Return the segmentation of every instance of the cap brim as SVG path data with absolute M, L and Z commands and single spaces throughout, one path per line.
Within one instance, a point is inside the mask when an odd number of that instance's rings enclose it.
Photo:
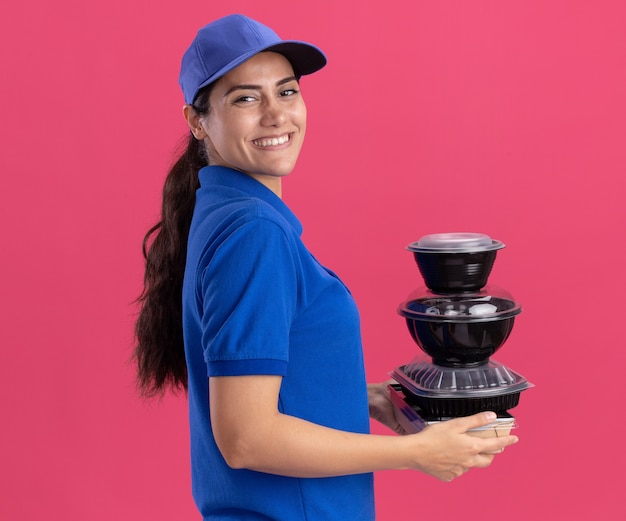
M 327 62 L 326 56 L 320 49 L 308 43 L 296 41 L 286 41 L 269 47 L 263 50 L 277 52 L 285 56 L 290 62 L 294 68 L 294 72 L 299 76 L 310 74 L 319 70 L 325 66 Z
M 281 42 L 257 49 L 238 57 L 224 66 L 201 84 L 198 88 L 195 96 L 196 98 L 200 90 L 214 82 L 255 55 L 261 52 L 276 52 L 286 57 L 294 68 L 294 72 L 297 77 L 314 73 L 324 67 L 327 62 L 326 56 L 320 49 L 313 45 L 299 41 L 281 41 Z

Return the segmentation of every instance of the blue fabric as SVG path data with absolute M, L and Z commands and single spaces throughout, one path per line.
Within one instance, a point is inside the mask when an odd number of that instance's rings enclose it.
M 212 166 L 203 168 L 199 174 L 201 183 L 190 233 L 183 293 L 184 336 L 189 376 L 189 412 L 190 420 L 193 494 L 198 507 L 206 520 L 248 520 L 366 521 L 374 519 L 373 478 L 371 474 L 326 478 L 292 478 L 227 467 L 217 447 L 211 431 L 208 392 L 208 377 L 263 374 L 282 376 L 279 406 L 281 412 L 322 425 L 351 432 L 369 433 L 369 419 L 358 310 L 350 293 L 337 276 L 318 262 L 301 241 L 302 228 L 297 218 L 275 194 L 253 178 L 228 168 Z

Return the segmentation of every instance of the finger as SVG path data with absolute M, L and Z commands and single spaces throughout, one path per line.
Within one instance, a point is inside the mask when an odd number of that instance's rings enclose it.
M 448 469 L 439 473 L 434 474 L 439 480 L 446 482 L 450 482 L 459 477 L 471 469 L 469 467 L 460 466 L 460 465 Z
M 393 429 L 398 435 L 402 435 L 403 436 L 409 434 L 399 423 L 396 423 Z
M 495 456 L 495 454 L 486 454 L 482 453 L 484 454 L 478 454 L 475 461 L 475 467 L 478 468 L 485 468 L 489 466 L 492 462 Z
M 510 446 L 518 442 L 519 440 L 517 436 L 511 435 L 506 435 L 508 436 L 489 438 L 483 438 L 484 443 L 480 452 L 484 454 L 498 454 L 503 452 L 505 448 Z
M 460 432 L 465 432 L 472 429 L 485 426 L 495 421 L 497 417 L 496 413 L 490 411 L 488 412 L 483 412 L 468 416 L 449 420 L 449 424 L 453 424 L 457 426 Z

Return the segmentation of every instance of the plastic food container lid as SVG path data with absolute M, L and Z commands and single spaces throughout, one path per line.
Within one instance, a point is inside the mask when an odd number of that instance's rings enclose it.
M 427 397 L 450 398 L 496 396 L 518 392 L 533 387 L 525 378 L 498 362 L 491 360 L 482 366 L 469 368 L 447 367 L 439 366 L 420 358 L 416 358 L 407 365 L 399 367 L 391 373 L 391 377 L 415 395 Z
M 505 246 L 502 242 L 491 239 L 488 235 L 477 233 L 457 232 L 451 233 L 443 233 L 431 234 L 423 236 L 419 240 L 408 245 L 407 249 L 414 252 L 423 253 L 469 253 L 496 250 Z
M 514 301 L 510 293 L 494 286 L 488 286 L 478 291 L 469 293 L 444 295 L 436 294 L 425 288 L 420 288 L 412 292 L 407 300 L 401 303 L 398 308 L 398 313 L 405 318 L 431 322 L 463 322 L 468 321 L 475 322 L 501 320 L 515 316 L 523 311 L 520 304 Z

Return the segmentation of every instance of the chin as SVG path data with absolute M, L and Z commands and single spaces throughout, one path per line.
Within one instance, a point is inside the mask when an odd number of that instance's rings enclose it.
M 274 166 L 266 169 L 260 170 L 258 173 L 261 175 L 265 175 L 275 177 L 284 177 L 288 175 L 292 172 L 295 167 L 295 163 L 290 163 L 288 164 L 278 165 L 274 165 Z

